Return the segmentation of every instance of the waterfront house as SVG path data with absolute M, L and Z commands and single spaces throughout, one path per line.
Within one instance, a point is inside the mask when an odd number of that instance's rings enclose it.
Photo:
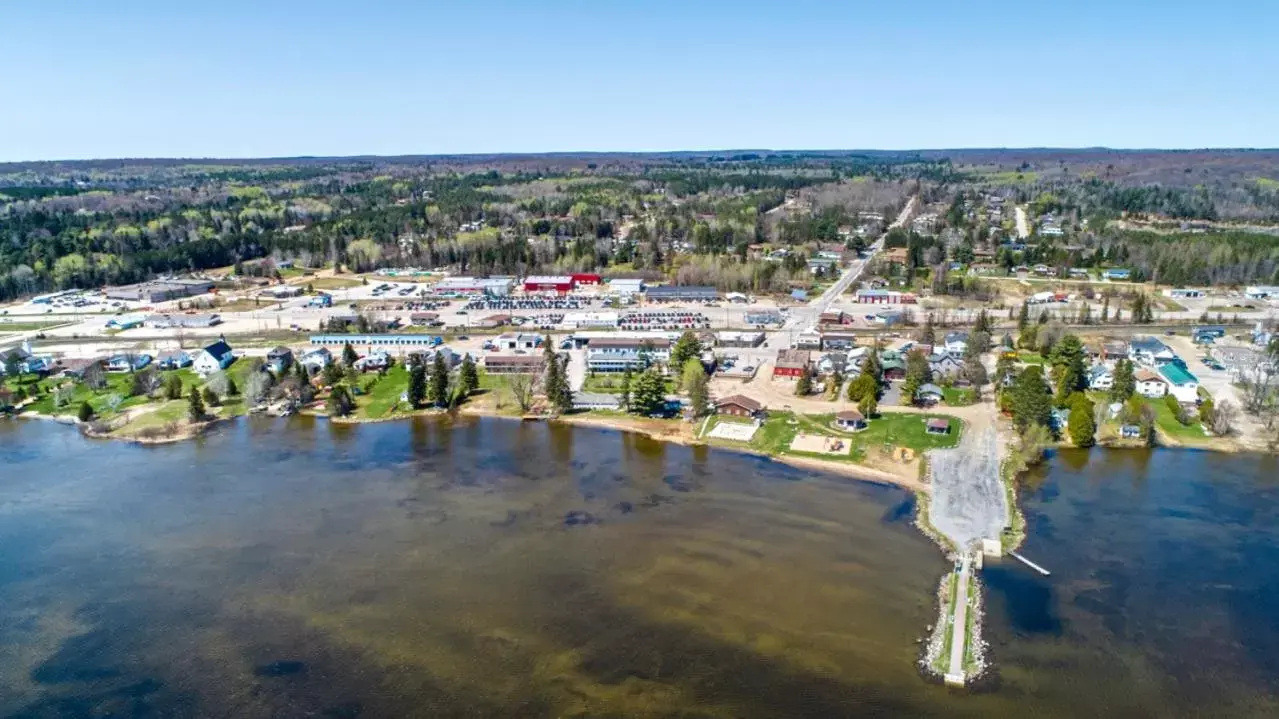
M 207 346 L 200 351 L 193 362 L 194 370 L 202 377 L 206 377 L 228 367 L 235 359 L 231 348 L 225 340 L 220 340 Z
M 1169 388 L 1168 382 L 1159 374 L 1147 368 L 1140 368 L 1133 374 L 1136 381 L 1136 392 L 1142 396 L 1150 398 L 1157 398 L 1165 396 L 1168 392 Z
M 591 411 L 589 410 L 605 410 L 616 411 L 621 409 L 620 396 L 615 394 L 601 393 L 575 392 L 572 396 L 572 409 Z
M 763 405 L 757 401 L 743 395 L 737 394 L 723 398 L 715 403 L 716 412 L 722 415 L 749 418 L 754 418 L 763 415 Z
M 949 419 L 941 418 L 931 418 L 926 421 L 926 433 L 936 435 L 946 435 L 950 433 L 951 427 Z
M 1091 367 L 1088 372 L 1088 385 L 1090 389 L 1102 391 L 1108 391 L 1113 387 L 1114 377 L 1112 370 L 1103 364 L 1098 364 Z
M 290 369 L 294 360 L 293 352 L 288 347 L 278 346 L 268 352 L 266 360 L 266 366 L 274 373 L 278 375 Z
M 160 369 L 165 370 L 171 370 L 184 368 L 192 365 L 194 359 L 188 352 L 181 350 L 175 350 L 162 353 L 157 359 L 157 364 Z
M 1167 382 L 1168 390 L 1180 403 L 1187 404 L 1197 403 L 1199 385 L 1196 377 L 1180 364 L 1175 362 L 1161 365 L 1158 369 L 1160 376 Z
M 326 347 L 320 347 L 306 351 L 298 358 L 298 362 L 304 367 L 309 374 L 313 375 L 321 371 L 332 362 L 332 354 Z
M 367 355 L 358 359 L 353 365 L 356 370 L 364 372 L 373 371 L 378 371 L 389 367 L 392 361 L 390 353 L 384 350 L 375 350 Z
M 846 410 L 836 413 L 834 422 L 837 428 L 846 431 L 854 432 L 866 429 L 868 425 L 865 417 L 858 410 Z

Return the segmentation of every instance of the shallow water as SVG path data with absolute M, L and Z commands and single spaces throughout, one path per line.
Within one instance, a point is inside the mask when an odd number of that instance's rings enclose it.
M 957 692 L 924 682 L 914 669 L 918 639 L 935 617 L 933 591 L 947 563 L 910 524 L 911 496 L 898 489 L 801 471 L 759 459 L 601 430 L 475 419 L 351 426 L 294 418 L 243 420 L 197 441 L 153 448 L 84 440 L 68 428 L 37 422 L 0 422 L 0 716 L 450 717 L 1140 716 L 1273 716 L 1275 664 L 1276 495 L 1258 482 L 1266 460 L 1168 452 L 1141 456 L 1096 452 L 1092 464 L 1061 457 L 1026 499 L 1033 526 L 1026 553 L 1055 571 L 1046 581 L 1013 564 L 989 568 L 990 629 L 1000 680 L 983 694 Z M 1182 470 L 1195 462 L 1213 466 L 1212 479 Z

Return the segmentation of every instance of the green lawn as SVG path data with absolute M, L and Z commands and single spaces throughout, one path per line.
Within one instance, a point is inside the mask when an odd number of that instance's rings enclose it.
M 339 277 L 312 278 L 305 283 L 309 285 L 316 290 L 331 290 L 344 289 L 361 285 L 361 280 Z
M 1155 425 L 1159 430 L 1170 437 L 1181 440 L 1201 440 L 1207 438 L 1194 410 L 1190 410 L 1191 418 L 1190 424 L 1184 425 L 1178 422 L 1172 410 L 1167 405 L 1163 399 L 1147 399 L 1146 403 L 1156 411 Z
M 1045 358 L 1039 353 L 1022 350 L 1018 352 L 1018 361 L 1027 364 L 1045 364 Z
M 409 382 L 409 372 L 403 363 L 397 363 L 383 376 L 378 378 L 367 394 L 357 397 L 357 406 L 356 415 L 363 418 L 375 419 L 387 417 L 399 405 L 402 394 L 407 391 Z M 401 405 L 401 409 L 407 409 L 407 405 Z
M 584 380 L 582 391 L 587 392 L 614 394 L 620 394 L 622 390 L 623 374 L 604 373 L 589 375 Z M 664 378 L 665 393 L 675 393 L 675 382 L 670 378 Z
M 29 332 L 57 326 L 57 325 L 66 323 L 65 321 L 57 322 L 23 321 L 6 322 L 0 319 L 0 334 L 6 333 Z
M 846 459 L 835 455 L 815 454 L 811 456 L 827 459 L 856 461 L 864 459 L 869 450 L 885 446 L 910 448 L 916 452 L 953 447 L 958 443 L 962 432 L 962 422 L 951 416 L 952 430 L 949 435 L 930 435 L 925 430 L 925 420 L 931 417 L 947 417 L 943 414 L 928 415 L 885 412 L 871 420 L 867 429 L 857 433 L 848 433 L 833 429 L 834 413 L 814 415 L 796 415 L 789 413 L 771 413 L 750 443 L 753 448 L 772 455 L 788 454 L 811 455 L 790 451 L 790 445 L 796 434 L 800 432 L 848 439 L 854 449 Z
M 976 399 L 976 392 L 970 388 L 965 388 L 943 387 L 943 396 L 946 404 L 952 406 L 967 406 L 973 404 Z

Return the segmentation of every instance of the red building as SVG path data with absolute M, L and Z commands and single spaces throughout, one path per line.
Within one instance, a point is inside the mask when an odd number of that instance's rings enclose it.
M 599 285 L 602 281 L 601 276 L 597 274 L 583 273 L 575 273 L 570 276 L 574 284 L 575 285 Z
M 778 353 L 773 372 L 774 376 L 779 376 L 796 378 L 800 377 L 809 366 L 810 354 L 808 350 L 788 349 L 780 349 Z
M 531 293 L 548 293 L 552 292 L 563 295 L 569 293 L 575 286 L 574 278 L 570 276 L 528 276 L 524 282 L 524 291 Z

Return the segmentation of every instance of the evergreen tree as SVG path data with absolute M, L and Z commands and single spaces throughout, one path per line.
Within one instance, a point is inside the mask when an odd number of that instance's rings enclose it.
M 623 374 L 621 385 L 621 389 L 619 401 L 623 411 L 630 411 L 631 405 L 631 393 L 633 377 L 631 370 L 628 367 Z
M 701 351 L 701 345 L 693 331 L 684 331 L 674 344 L 670 352 L 669 367 L 682 369 L 689 359 L 699 358 Z
M 220 406 L 220 400 L 215 392 L 211 388 L 205 387 L 201 393 L 203 404 L 207 407 L 216 407 Z
M 83 401 L 78 409 L 77 416 L 80 422 L 88 422 L 94 417 L 94 410 L 88 401 Z
M 795 391 L 796 396 L 802 397 L 811 394 L 813 388 L 812 377 L 812 373 L 810 369 L 805 367 L 797 381 Z
M 1076 393 L 1071 397 L 1070 406 L 1070 414 L 1067 424 L 1067 428 L 1072 442 L 1078 447 L 1091 447 L 1095 442 L 1096 426 L 1094 416 L 1095 406 L 1083 393 Z
M 232 377 L 228 374 L 226 378 L 226 395 L 229 397 L 237 397 L 240 393 L 238 386 Z M 300 364 L 296 366 L 300 366 Z
M 460 369 L 459 374 L 460 391 L 463 397 L 468 396 L 479 388 L 479 382 L 478 371 L 475 362 L 468 353 L 463 359 Z
M 1052 353 L 1053 368 L 1059 372 L 1057 395 L 1059 405 L 1065 405 L 1066 401 L 1073 393 L 1083 391 L 1087 386 L 1087 379 L 1084 348 L 1078 337 L 1072 334 L 1067 334 L 1054 347 Z
M 925 323 L 919 334 L 919 342 L 931 345 L 935 344 L 936 340 L 935 331 L 933 321 L 933 314 L 929 313 L 926 317 Z
M 341 381 L 343 373 L 341 365 L 336 362 L 331 362 L 324 366 L 322 376 L 324 384 L 331 387 Z
M 704 371 L 699 371 L 696 375 L 686 379 L 690 402 L 694 416 L 699 417 L 707 415 L 710 409 L 709 402 L 708 379 Z M 700 370 L 700 361 L 698 361 L 699 369 Z
M 201 396 L 200 390 L 196 387 L 192 387 L 189 392 L 188 400 L 189 404 L 188 411 L 189 418 L 191 422 L 201 422 L 205 417 L 206 413 L 204 403 Z
M 989 335 L 993 326 L 989 316 L 985 309 L 981 309 L 976 318 L 974 326 L 974 332 L 980 332 Z
M 856 402 L 860 402 L 867 396 L 877 397 L 878 393 L 878 384 L 869 374 L 863 373 L 849 382 L 848 389 L 846 395 L 849 401 Z
M 170 374 L 165 381 L 165 397 L 169 400 L 176 400 L 181 398 L 182 394 L 182 382 L 180 377 L 176 374 Z
M 1017 325 L 1019 333 L 1025 331 L 1029 324 L 1029 306 L 1028 302 L 1023 302 L 1020 308 L 1017 321 Z
M 877 386 L 882 382 L 883 369 L 877 346 L 872 348 L 863 361 L 862 368 L 862 373 L 871 377 Z
M 877 412 L 878 404 L 874 393 L 868 393 L 858 403 L 858 411 L 869 421 Z
M 1029 365 L 1019 373 L 1011 389 L 1011 409 L 1015 426 L 1021 434 L 1030 426 L 1036 424 L 1048 427 L 1051 422 L 1051 401 L 1041 365 Z
M 652 415 L 661 411 L 665 403 L 665 386 L 662 378 L 656 371 L 649 369 L 639 374 L 633 384 L 631 402 L 631 411 L 644 416 Z
M 449 372 L 444 360 L 442 353 L 436 352 L 431 370 L 429 385 L 429 401 L 438 406 L 446 406 L 449 399 Z
M 409 382 L 407 390 L 407 395 L 408 401 L 413 408 L 420 408 L 423 404 L 427 395 L 427 373 L 424 361 L 419 360 L 415 362 L 409 373 Z
M 345 417 L 352 413 L 356 406 L 353 394 L 349 388 L 344 384 L 339 383 L 332 388 L 329 399 L 327 404 L 330 414 L 340 417 Z
M 344 344 L 342 352 L 342 363 L 348 367 L 353 367 L 359 358 L 357 353 L 349 341 Z
M 902 403 L 908 405 L 914 402 L 916 394 L 922 386 L 931 380 L 931 371 L 927 357 L 921 350 L 913 350 L 907 354 L 905 378 L 901 391 Z
M 1102 310 L 1101 311 L 1100 321 L 1103 325 L 1109 321 L 1110 306 L 1109 308 L 1109 297 L 1108 295 L 1104 297 Z
M 1131 361 L 1122 357 L 1115 365 L 1112 387 L 1109 392 L 1110 399 L 1114 402 L 1125 402 L 1134 395 L 1136 387 L 1133 365 Z

